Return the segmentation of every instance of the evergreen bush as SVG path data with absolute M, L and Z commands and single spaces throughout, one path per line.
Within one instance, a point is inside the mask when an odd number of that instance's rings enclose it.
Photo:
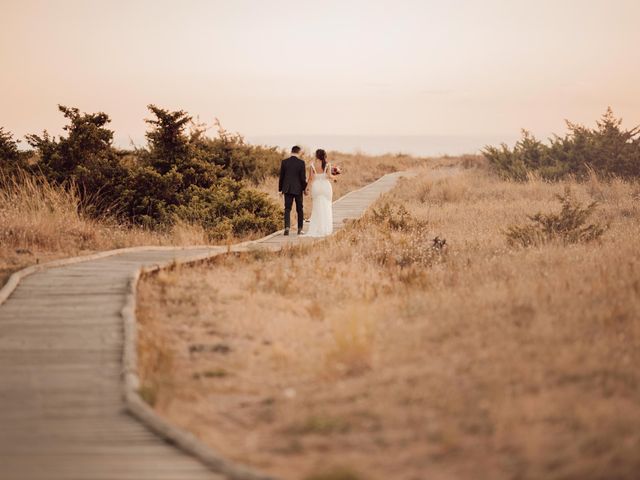
M 27 165 L 10 133 L 0 129 L 0 164 L 3 174 L 12 175 L 16 169 L 29 170 L 44 176 L 49 182 L 69 188 L 77 188 L 87 213 L 94 216 L 111 216 L 127 222 L 155 229 L 167 229 L 179 221 L 201 225 L 213 240 L 239 235 L 269 232 L 278 227 L 279 210 L 267 196 L 251 187 L 276 172 L 283 153 L 276 149 L 245 144 L 243 136 L 229 134 L 218 123 L 218 137 L 208 138 L 205 127 L 193 123 L 192 117 L 182 110 L 171 111 L 149 104 L 152 119 L 148 119 L 147 147 L 133 152 L 118 151 L 113 145 L 113 131 L 108 129 L 109 117 L 103 112 L 87 114 L 66 106 L 58 106 L 69 123 L 64 127 L 65 134 L 57 138 L 46 133 L 27 135 L 27 140 L 36 153 L 32 165 Z
M 494 170 L 503 178 L 520 181 L 526 180 L 529 174 L 533 173 L 547 180 L 557 180 L 570 175 L 580 178 L 587 178 L 590 170 L 604 177 L 640 178 L 640 126 L 627 131 L 621 127 L 621 119 L 617 119 L 609 107 L 593 129 L 567 121 L 568 133 L 563 137 L 554 135 L 547 146 L 524 129 L 522 137 L 511 150 L 505 143 L 498 147 L 488 146 L 482 152 Z

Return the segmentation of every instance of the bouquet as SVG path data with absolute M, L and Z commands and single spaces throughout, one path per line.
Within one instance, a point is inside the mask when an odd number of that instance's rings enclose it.
M 340 167 L 336 165 L 332 165 L 331 168 L 331 175 L 340 175 L 342 172 Z

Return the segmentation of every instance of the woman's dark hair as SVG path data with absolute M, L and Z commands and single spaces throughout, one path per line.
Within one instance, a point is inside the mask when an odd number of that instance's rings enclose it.
M 327 162 L 326 157 L 326 153 L 324 149 L 317 149 L 315 153 L 316 158 L 322 161 L 322 169 L 324 173 L 324 171 L 326 167 Z

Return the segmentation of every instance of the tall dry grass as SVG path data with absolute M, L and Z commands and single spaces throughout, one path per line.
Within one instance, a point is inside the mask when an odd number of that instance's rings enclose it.
M 290 479 L 319 478 L 338 470 L 358 479 L 458 478 L 463 479 L 635 479 L 640 468 L 640 374 L 636 367 L 640 361 L 640 185 L 619 180 L 552 184 L 533 178 L 524 183 L 503 182 L 473 168 L 448 179 L 426 174 L 401 184 L 365 217 L 325 242 L 298 247 L 273 255 L 255 252 L 144 279 L 140 289 L 141 360 L 150 355 L 159 344 L 172 359 L 171 371 L 148 371 L 146 382 L 161 374 L 167 388 L 154 391 L 158 411 L 224 453 Z M 610 226 L 601 239 L 586 243 L 549 242 L 528 248 L 509 246 L 505 232 L 537 212 L 559 212 L 556 196 L 568 185 L 582 204 L 600 201 L 592 220 Z M 155 337 L 154 343 L 145 342 L 145 332 Z M 204 375 L 208 371 L 225 371 L 224 375 Z
M 25 174 L 13 177 L 0 177 L 0 286 L 12 272 L 29 265 L 59 258 L 98 251 L 139 245 L 184 244 L 203 244 L 205 236 L 199 227 L 178 223 L 171 232 L 161 233 L 122 225 L 111 219 L 94 220 L 83 214 L 83 206 L 75 189 L 56 186 L 40 177 Z
M 0 171 L 0 286 L 4 283 L 11 273 L 26 266 L 59 258 L 98 251 L 132 246 L 151 245 L 203 245 L 210 242 L 202 226 L 177 221 L 170 231 L 155 231 L 123 225 L 110 218 L 96 220 L 84 214 L 84 209 L 79 196 L 74 188 L 61 188 L 40 177 L 25 174 L 14 177 L 2 176 Z M 332 153 L 332 159 L 344 167 L 345 173 L 334 186 L 335 198 L 364 185 L 388 172 L 425 164 L 424 160 L 411 157 L 345 155 Z M 274 200 L 281 204 L 277 191 L 277 178 L 271 177 L 262 182 L 259 188 L 269 193 Z M 311 211 L 311 200 L 307 198 L 306 213 Z

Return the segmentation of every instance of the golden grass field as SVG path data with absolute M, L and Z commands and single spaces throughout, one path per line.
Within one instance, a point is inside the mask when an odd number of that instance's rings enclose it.
M 16 179 L 2 178 L 0 173 L 0 287 L 12 273 L 27 266 L 56 259 L 123 247 L 149 245 L 201 245 L 209 243 L 206 232 L 199 226 L 179 223 L 169 231 L 159 232 L 121 225 L 111 219 L 94 220 L 84 215 L 80 200 L 76 193 L 55 186 L 43 180 L 28 176 Z M 340 195 L 364 185 L 386 173 L 421 163 L 418 159 L 402 156 L 390 156 L 368 157 L 357 155 L 333 154 L 332 158 L 349 172 L 344 181 L 335 184 L 336 194 Z M 269 178 L 258 188 L 270 195 L 278 204 L 282 202 L 277 193 L 277 178 Z
M 500 181 L 481 168 L 472 168 L 436 181 L 427 169 L 386 195 L 364 219 L 353 223 L 328 240 L 271 254 L 257 251 L 237 256 L 225 256 L 196 267 L 184 267 L 144 277 L 139 290 L 139 350 L 144 396 L 165 417 L 229 457 L 292 480 L 589 479 L 637 479 L 640 464 L 640 185 L 619 180 L 548 183 L 532 178 L 523 184 Z M 579 202 L 600 202 L 592 221 L 609 227 L 599 241 L 571 244 L 555 241 L 527 248 L 509 246 L 504 233 L 511 225 L 528 223 L 527 215 L 560 209 L 555 194 L 570 186 Z M 436 236 L 447 240 L 444 248 L 432 246 Z
M 66 191 L 34 177 L 25 176 L 19 179 L 0 178 L 2 185 L 0 189 L 0 287 L 13 272 L 27 266 L 60 258 L 109 249 L 135 245 L 157 244 L 162 241 L 157 236 L 138 229 L 126 229 L 112 222 L 104 221 L 100 222 L 86 218 L 82 215 L 78 197 L 72 192 Z
M 0 189 L 0 287 L 13 272 L 27 266 L 56 259 L 123 247 L 145 245 L 182 245 L 196 243 L 203 243 L 205 236 L 201 230 L 189 225 L 177 225 L 172 231 L 161 234 L 138 228 L 126 227 L 110 219 L 94 220 L 83 215 L 80 200 L 76 193 L 55 186 L 42 179 L 26 176 L 19 179 L 2 179 L 2 185 Z

